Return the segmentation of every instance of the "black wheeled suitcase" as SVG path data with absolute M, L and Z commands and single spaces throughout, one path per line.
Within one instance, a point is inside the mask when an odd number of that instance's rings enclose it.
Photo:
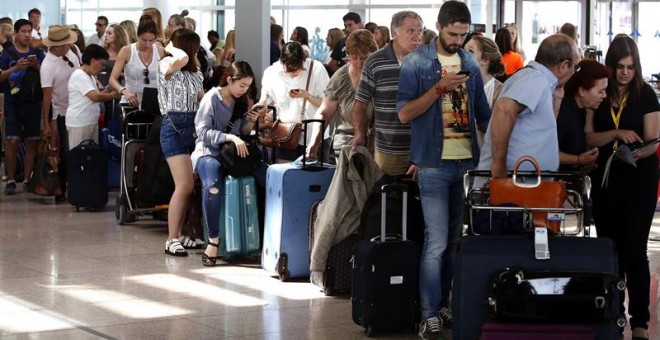
M 107 165 L 107 154 L 106 150 L 92 140 L 85 140 L 79 145 L 70 150 L 68 154 L 68 201 L 78 211 L 80 207 L 97 209 L 101 209 L 106 205 L 108 200 Z
M 528 271 L 598 272 L 618 276 L 618 264 L 616 248 L 611 240 L 602 238 L 549 236 L 547 245 L 550 258 L 540 260 L 535 257 L 535 238 L 531 235 L 516 235 L 512 236 L 467 236 L 462 239 L 458 249 L 455 262 L 452 300 L 453 320 L 452 334 L 454 339 L 479 339 L 482 325 L 488 321 L 494 307 L 489 305 L 489 295 L 498 275 L 512 268 L 524 268 Z M 618 327 L 625 325 L 625 319 L 622 319 L 623 325 L 612 322 L 593 323 L 593 328 L 599 340 L 618 339 Z M 621 313 L 618 303 L 621 292 L 615 289 L 609 298 L 613 304 L 612 309 L 613 313 Z
M 331 247 L 326 260 L 325 269 L 323 272 L 312 272 L 310 278 L 311 282 L 321 288 L 326 296 L 332 296 L 341 293 L 350 293 L 351 289 L 351 264 L 350 260 L 353 254 L 354 249 L 359 240 L 358 234 L 352 234 Z M 310 209 L 309 224 L 309 250 L 311 255 L 314 242 L 314 223 L 316 219 L 318 206 L 323 201 L 320 200 L 313 203 Z
M 402 235 L 385 235 L 385 212 L 381 216 L 381 235 L 372 239 L 362 240 L 357 244 L 353 259 L 352 274 L 352 316 L 355 323 L 364 327 L 367 335 L 372 337 L 376 332 L 391 331 L 397 331 L 406 329 L 415 330 L 419 308 L 418 297 L 418 289 L 420 258 L 420 251 L 418 245 L 407 239 L 407 186 L 403 184 L 390 184 L 382 187 L 381 211 L 386 211 L 386 195 L 390 192 L 396 192 L 403 191 Z

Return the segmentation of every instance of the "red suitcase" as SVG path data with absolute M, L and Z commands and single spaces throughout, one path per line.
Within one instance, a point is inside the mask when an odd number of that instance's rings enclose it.
M 482 325 L 481 340 L 555 340 L 560 339 L 583 340 L 593 340 L 597 338 L 591 325 L 557 324 L 528 324 L 510 323 L 488 322 Z

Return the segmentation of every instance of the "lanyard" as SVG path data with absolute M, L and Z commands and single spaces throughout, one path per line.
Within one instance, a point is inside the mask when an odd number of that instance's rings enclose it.
M 619 111 L 615 114 L 613 107 L 611 105 L 610 110 L 611 116 L 616 129 L 618 130 L 619 128 L 621 115 L 623 110 L 624 109 L 627 102 L 628 97 L 628 93 L 627 92 L 620 104 L 618 110 Z M 614 144 L 614 148 L 616 149 L 618 145 L 618 139 L 615 139 Z

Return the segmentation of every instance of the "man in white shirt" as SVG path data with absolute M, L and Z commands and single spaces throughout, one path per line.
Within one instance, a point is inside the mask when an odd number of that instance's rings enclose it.
M 321 62 L 306 57 L 301 44 L 297 42 L 289 42 L 282 49 L 280 60 L 267 68 L 264 72 L 262 80 L 261 105 L 274 105 L 277 109 L 275 118 L 285 123 L 294 123 L 306 119 L 312 119 L 322 101 L 324 91 L 329 80 L 328 74 Z M 299 145 L 297 151 L 276 149 L 276 159 L 293 161 L 305 152 L 304 146 Z M 310 68 L 311 74 L 307 90 L 306 85 Z M 301 117 L 303 101 L 305 105 L 305 114 Z M 308 134 L 307 144 L 312 135 Z M 324 138 L 328 138 L 327 131 Z M 300 144 L 304 143 L 301 139 Z
M 39 9 L 33 7 L 28 13 L 28 18 L 32 25 L 32 33 L 31 46 L 37 48 L 45 50 L 46 49 L 43 43 L 43 37 L 41 31 L 41 13 Z
M 91 35 L 87 40 L 87 45 L 94 44 L 101 46 L 104 46 L 105 41 L 104 36 L 106 30 L 108 26 L 108 18 L 105 16 L 98 16 L 95 24 L 96 30 L 96 34 Z
M 68 148 L 65 120 L 65 116 L 68 105 L 69 98 L 68 83 L 72 73 L 80 67 L 79 56 L 71 50 L 70 46 L 77 40 L 76 33 L 72 32 L 67 26 L 54 25 L 49 27 L 48 35 L 42 42 L 48 49 L 40 71 L 41 84 L 43 92 L 42 115 L 45 136 L 53 137 L 53 146 L 56 146 L 54 142 L 59 140 L 59 148 L 60 165 L 59 174 L 63 195 L 56 197 L 56 202 L 64 202 L 64 192 L 66 188 L 66 152 Z

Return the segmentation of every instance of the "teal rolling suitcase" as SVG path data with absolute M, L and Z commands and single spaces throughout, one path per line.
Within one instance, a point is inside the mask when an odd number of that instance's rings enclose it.
M 225 193 L 223 210 L 224 214 L 224 227 L 225 233 L 224 242 L 221 242 L 221 249 L 226 261 L 240 256 L 244 256 L 258 258 L 260 255 L 260 243 L 258 209 L 255 179 L 251 176 L 237 177 L 227 176 L 225 179 Z M 221 232 L 223 229 L 221 224 Z

